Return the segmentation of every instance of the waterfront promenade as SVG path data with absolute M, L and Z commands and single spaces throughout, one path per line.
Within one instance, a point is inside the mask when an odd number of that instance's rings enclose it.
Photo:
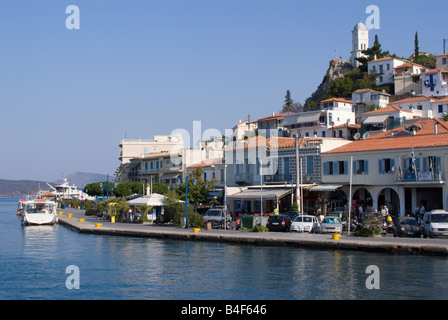
M 138 237 L 192 241 L 209 241 L 227 243 L 266 246 L 285 246 L 315 249 L 340 250 L 356 250 L 385 253 L 414 254 L 425 255 L 448 256 L 448 239 L 433 239 L 395 238 L 390 235 L 386 237 L 366 238 L 349 236 L 345 233 L 337 240 L 332 240 L 332 235 L 324 234 L 283 233 L 275 232 L 256 232 L 237 230 L 208 230 L 202 229 L 195 233 L 192 228 L 188 229 L 171 226 L 154 226 L 150 224 L 116 223 L 112 223 L 108 220 L 101 219 L 96 216 L 86 216 L 83 210 L 73 209 L 59 209 L 59 224 L 79 233 L 106 235 Z

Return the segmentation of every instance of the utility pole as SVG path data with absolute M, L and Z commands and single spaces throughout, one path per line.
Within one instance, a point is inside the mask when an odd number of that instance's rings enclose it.
M 447 53 L 446 52 L 446 43 L 448 39 L 443 39 L 443 54 Z
M 296 164 L 296 201 L 298 205 L 298 211 L 300 212 L 302 211 L 301 204 L 300 184 L 300 174 L 299 170 L 300 170 L 299 150 L 298 137 L 295 138 Z

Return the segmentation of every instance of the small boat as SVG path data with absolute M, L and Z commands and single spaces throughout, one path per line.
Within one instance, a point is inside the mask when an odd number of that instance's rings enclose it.
M 24 207 L 24 203 L 28 200 L 20 199 L 18 205 L 17 211 L 17 215 L 19 216 L 22 214 Z
M 27 225 L 52 225 L 58 223 L 58 216 L 56 210 L 57 206 L 56 202 L 44 199 L 35 199 L 33 200 L 25 201 L 23 204 L 22 215 L 22 224 Z

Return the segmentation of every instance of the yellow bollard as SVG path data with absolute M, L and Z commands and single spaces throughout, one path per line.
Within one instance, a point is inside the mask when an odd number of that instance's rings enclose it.
M 59 211 L 59 215 L 62 215 L 63 214 L 62 210 L 60 213 Z
M 333 240 L 339 240 L 339 239 L 341 235 L 339 234 L 333 234 L 332 237 Z
M 79 222 L 84 222 L 86 220 L 84 219 L 79 219 Z
M 200 229 L 201 228 L 193 228 L 193 233 L 199 233 Z
M 102 226 L 102 224 L 100 223 L 98 223 L 94 225 L 96 226 L 94 227 L 98 228 Z
M 111 216 L 111 223 L 115 223 L 115 216 Z
M 72 214 L 69 214 L 67 215 L 69 219 L 70 218 L 72 217 Z

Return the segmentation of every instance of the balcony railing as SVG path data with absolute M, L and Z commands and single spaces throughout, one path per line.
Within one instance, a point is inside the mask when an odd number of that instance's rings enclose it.
M 418 172 L 416 175 L 415 172 L 404 172 L 406 173 L 397 174 L 396 177 L 396 182 L 402 183 L 403 182 L 414 182 L 425 183 L 425 182 L 429 183 L 436 182 L 441 183 L 445 182 L 444 172 Z

